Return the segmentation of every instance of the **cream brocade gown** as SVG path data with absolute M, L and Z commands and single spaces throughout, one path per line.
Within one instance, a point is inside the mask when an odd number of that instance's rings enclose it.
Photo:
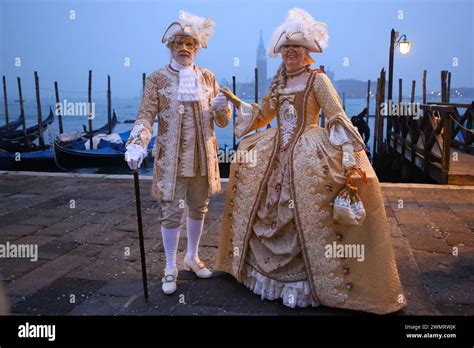
M 233 162 L 228 185 L 216 269 L 232 273 L 239 281 L 264 299 L 272 300 L 281 298 L 284 304 L 291 307 L 324 305 L 363 310 L 379 313 L 393 312 L 403 307 L 406 302 L 398 300 L 402 291 L 390 242 L 381 192 L 377 178 L 364 151 L 365 144 L 356 129 L 350 122 L 342 109 L 338 96 L 326 75 L 319 70 L 313 70 L 309 75 L 305 83 L 280 90 L 276 112 L 270 111 L 268 95 L 262 102 L 262 106 L 243 104 L 239 110 L 235 129 L 236 135 L 240 137 L 253 130 L 264 127 L 276 116 L 278 121 L 278 127 L 259 132 L 243 139 L 239 145 L 239 150 L 256 151 L 256 166 Z M 372 208 L 365 198 L 366 194 L 374 197 L 373 203 L 378 204 L 368 215 L 361 228 L 338 226 L 333 223 L 330 203 L 344 185 L 346 179 L 343 173 L 341 144 L 346 142 L 353 143 L 357 162 L 368 174 L 370 188 L 360 193 L 367 210 Z M 354 240 L 364 244 L 369 248 L 368 262 L 362 266 L 354 264 L 354 260 L 328 260 L 324 255 L 324 246 L 335 241 L 342 243 L 344 234 L 349 243 L 354 235 Z M 363 279 L 358 273 L 377 272 L 374 280 L 379 282 L 382 294 L 371 295 L 368 284 L 358 287 L 357 281 L 349 278 L 354 276 Z M 319 112 L 322 107 L 328 122 L 326 128 L 318 128 Z M 378 231 L 372 237 L 372 230 L 366 227 L 371 222 Z M 380 270 L 371 265 L 376 257 L 381 264 Z M 301 182 L 304 175 L 308 176 L 308 183 Z M 365 228 L 368 235 L 358 232 Z M 378 271 L 385 273 L 385 278 Z
M 296 126 L 297 111 L 294 104 L 303 98 L 305 84 L 280 91 L 278 116 L 278 124 L 280 137 L 277 143 L 276 154 L 271 165 L 271 170 L 261 199 L 258 205 L 258 209 L 249 242 L 249 250 L 243 271 L 243 283 L 255 293 L 261 295 L 262 299 L 274 300 L 281 297 L 284 304 L 291 307 L 300 306 L 304 307 L 315 303 L 311 301 L 310 290 L 294 220 L 294 214 L 292 209 L 288 168 L 289 164 L 290 148 L 295 138 L 290 135 Z

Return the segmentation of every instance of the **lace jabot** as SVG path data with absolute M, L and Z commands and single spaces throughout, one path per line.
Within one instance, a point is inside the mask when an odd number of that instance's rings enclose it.
M 196 101 L 200 100 L 205 99 L 205 95 L 204 95 L 200 80 L 197 75 L 193 65 L 185 66 L 172 59 L 171 63 L 171 67 L 179 72 L 179 83 L 177 93 L 177 97 L 178 101 Z

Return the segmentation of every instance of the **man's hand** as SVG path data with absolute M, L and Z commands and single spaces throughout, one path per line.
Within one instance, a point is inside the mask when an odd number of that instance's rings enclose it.
M 227 88 L 221 88 L 220 91 L 227 99 L 229 101 L 238 109 L 240 108 L 241 104 L 241 100 L 235 95 Z
M 125 153 L 125 162 L 126 160 L 128 164 L 130 168 L 130 169 L 134 170 L 139 169 L 143 161 L 143 159 L 147 157 L 147 151 L 143 149 L 144 148 L 139 145 L 135 144 L 132 143 L 127 146 L 127 150 Z

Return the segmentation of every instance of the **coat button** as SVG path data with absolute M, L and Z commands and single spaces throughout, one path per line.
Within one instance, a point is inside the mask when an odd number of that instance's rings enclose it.
M 235 175 L 234 173 L 235 178 L 239 178 L 239 172 L 235 172 Z
M 231 205 L 233 208 L 234 204 L 233 200 L 230 200 L 229 205 L 230 203 L 230 207 Z
M 234 220 L 233 219 L 233 217 L 232 213 L 228 215 L 230 221 Z
M 274 231 L 277 227 L 277 224 L 274 220 L 271 225 L 271 227 Z
M 342 241 L 343 240 L 343 236 L 339 233 L 336 234 L 336 238 L 338 241 Z
M 235 185 L 233 185 L 232 189 L 234 193 L 237 191 L 237 186 Z
M 348 275 L 350 270 L 349 267 L 343 267 L 342 272 L 343 270 L 343 273 L 347 275 L 347 273 Z
M 349 282 L 351 283 L 347 283 L 346 286 L 346 287 L 348 290 L 352 290 L 353 288 L 353 283 Z

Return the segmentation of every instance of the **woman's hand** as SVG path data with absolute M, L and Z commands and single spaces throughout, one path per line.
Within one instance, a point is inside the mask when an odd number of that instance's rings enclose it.
M 222 93 L 227 99 L 229 101 L 238 109 L 240 108 L 241 104 L 241 100 L 235 95 L 227 88 L 222 88 L 221 87 L 219 95 L 220 94 Z
M 356 165 L 356 160 L 355 158 L 353 144 L 349 143 L 344 143 L 342 146 L 343 153 L 342 160 L 342 164 L 344 169 L 347 170 L 353 169 Z
M 216 97 L 211 100 L 211 105 L 214 109 L 218 111 L 222 111 L 226 109 L 228 105 L 228 101 L 224 93 L 220 92 L 216 95 Z

